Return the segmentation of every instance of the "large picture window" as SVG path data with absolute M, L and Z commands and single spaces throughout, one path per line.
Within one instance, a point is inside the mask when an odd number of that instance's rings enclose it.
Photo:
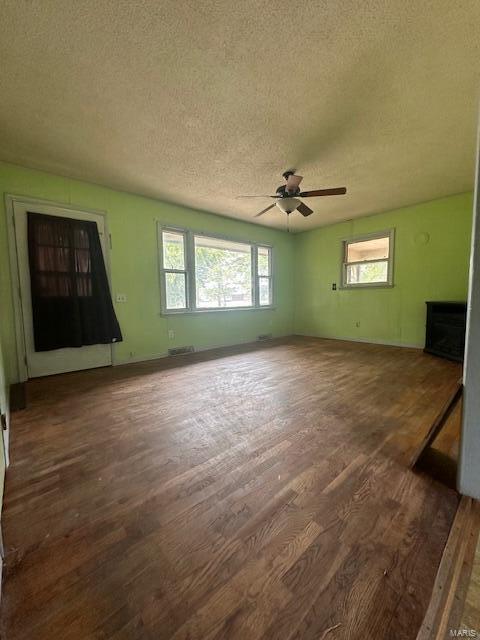
M 342 288 L 393 286 L 393 230 L 349 239 L 343 241 Z
M 237 241 L 197 233 L 187 230 L 168 228 L 160 228 L 161 259 L 162 308 L 165 313 L 198 312 L 213 310 L 260 308 L 273 306 L 272 247 Z

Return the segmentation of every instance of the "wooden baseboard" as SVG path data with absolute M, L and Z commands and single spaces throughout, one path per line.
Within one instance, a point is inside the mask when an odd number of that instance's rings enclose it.
M 413 343 L 405 343 L 397 341 L 388 340 L 371 338 L 361 338 L 349 336 L 326 336 L 317 334 L 305 333 L 299 333 L 295 332 L 292 336 L 297 336 L 309 338 L 318 338 L 324 340 L 331 340 L 345 342 L 350 342 L 367 344 L 385 346 L 399 347 L 403 348 L 423 350 L 423 344 Z
M 211 351 L 224 350 L 228 353 L 228 349 L 232 349 L 251 346 L 253 349 L 277 341 L 292 337 L 292 334 L 281 334 L 265 340 L 251 339 L 244 341 L 227 344 L 213 344 L 206 346 L 199 347 L 194 345 L 194 352 L 191 353 L 199 354 Z M 114 357 L 113 366 L 121 366 L 170 358 L 168 352 L 118 359 Z
M 417 640 L 444 640 L 451 635 L 450 630 L 454 632 L 460 628 L 464 605 L 470 579 L 480 527 L 480 503 L 467 496 L 462 496 L 439 566 L 429 605 L 421 627 L 417 636 Z

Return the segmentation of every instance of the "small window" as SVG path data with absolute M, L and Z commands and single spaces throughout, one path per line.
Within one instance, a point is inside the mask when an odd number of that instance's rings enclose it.
M 271 249 L 268 247 L 264 247 L 258 246 L 257 263 L 257 280 L 259 304 L 261 306 L 269 306 L 272 304 L 271 259 Z
M 187 308 L 187 275 L 185 249 L 185 234 L 181 232 L 175 232 L 169 231 L 163 233 L 163 267 L 165 298 L 165 306 L 167 310 L 181 310 Z
M 343 241 L 343 259 L 342 284 L 343 288 L 393 286 L 393 230 L 389 231 L 351 239 Z

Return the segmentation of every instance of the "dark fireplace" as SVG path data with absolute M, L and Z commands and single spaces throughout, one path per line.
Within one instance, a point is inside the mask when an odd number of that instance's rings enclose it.
M 426 352 L 453 360 L 463 362 L 464 353 L 466 324 L 466 314 L 467 304 L 463 302 L 431 301 L 427 301 L 427 315 L 425 349 Z

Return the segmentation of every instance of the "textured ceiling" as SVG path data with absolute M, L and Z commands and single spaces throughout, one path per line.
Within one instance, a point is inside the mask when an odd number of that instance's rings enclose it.
M 268 204 L 268 200 L 236 200 L 237 194 L 272 193 L 282 181 L 280 173 L 293 165 L 304 177 L 302 189 L 347 185 L 347 196 L 307 200 L 316 213 L 305 220 L 298 212 L 291 216 L 292 227 L 299 230 L 386 210 L 473 188 L 474 149 L 480 68 L 480 2 L 476 0 L 361 0 L 326 1 L 302 0 L 172 0 L 3 0 L 0 24 L 0 159 L 268 225 L 285 228 L 285 216 L 276 208 L 255 221 L 254 214 Z

